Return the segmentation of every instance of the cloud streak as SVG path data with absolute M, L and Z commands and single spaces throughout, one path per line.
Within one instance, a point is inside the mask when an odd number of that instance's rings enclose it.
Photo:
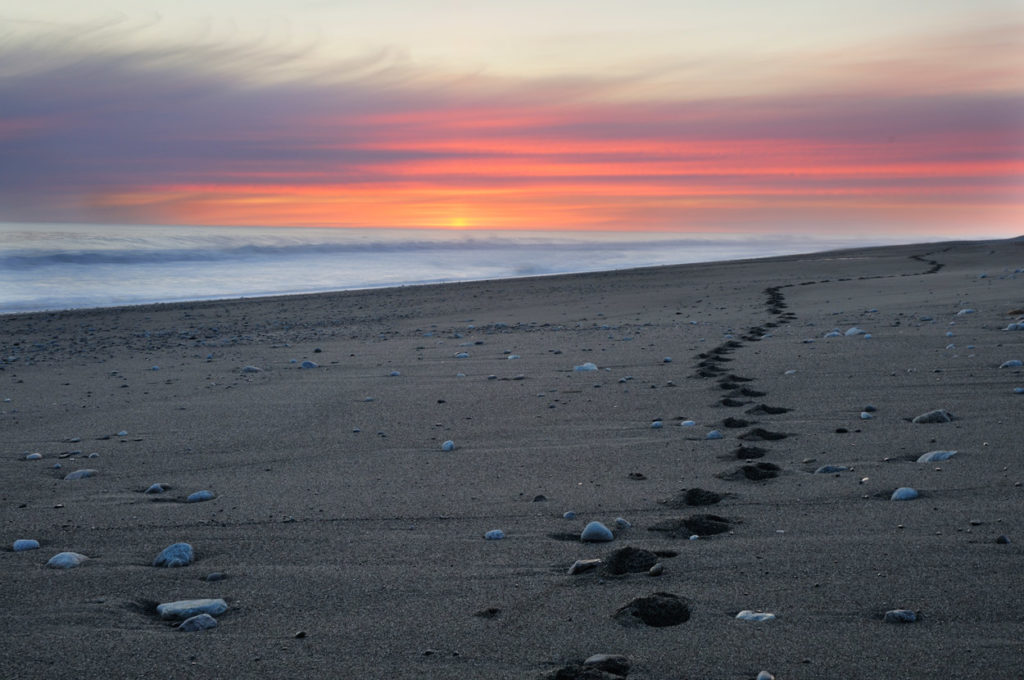
M 268 48 L 169 48 L 103 52 L 51 52 L 37 44 L 7 48 L 0 88 L 0 220 L 342 226 L 604 229 L 681 231 L 864 228 L 943 234 L 980 224 L 1011 234 L 1024 214 L 1020 177 L 1024 176 L 1024 91 L 1007 87 L 1006 65 L 977 80 L 982 67 L 961 69 L 974 83 L 948 75 L 946 89 L 933 78 L 894 85 L 920 64 L 888 61 L 890 76 L 879 84 L 848 79 L 829 89 L 696 98 L 671 91 L 638 99 L 645 77 L 520 79 L 442 74 L 420 70 L 382 51 L 306 75 L 255 80 L 245 72 L 282 72 L 301 61 L 301 53 L 280 55 Z M 958 54 L 978 40 L 978 32 L 959 38 Z M 848 73 L 872 68 L 868 59 L 847 66 Z

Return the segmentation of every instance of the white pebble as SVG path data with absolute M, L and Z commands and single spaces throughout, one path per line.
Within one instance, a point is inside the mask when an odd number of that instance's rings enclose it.
M 874 417 L 871 413 L 864 411 L 863 410 L 860 414 L 860 419 L 865 420 L 873 419 Z
M 866 331 L 857 327 L 852 327 L 846 330 L 844 334 L 846 337 L 850 337 L 858 335 L 865 335 Z
M 613 533 L 604 525 L 600 522 L 596 521 L 592 521 L 586 525 L 580 536 L 581 541 L 588 542 L 605 542 L 612 541 L 614 537 Z
M 775 680 L 775 676 L 765 670 L 761 670 L 758 674 L 754 680 Z
M 43 458 L 42 454 L 37 452 L 33 452 L 25 455 L 24 460 L 39 460 Z
M 953 421 L 953 415 L 943 409 L 938 409 L 920 415 L 913 418 L 912 422 L 918 424 L 922 424 L 945 423 Z
M 61 552 L 50 558 L 46 565 L 51 568 L 62 569 L 68 569 L 81 566 L 89 558 L 84 555 L 74 552 Z
M 455 353 L 454 358 L 459 359 L 464 359 L 469 358 L 469 354 L 465 352 L 460 352 L 456 354 Z
M 895 501 L 899 501 L 912 500 L 917 498 L 919 494 L 915 489 L 908 487 L 900 487 L 892 493 L 890 500 Z
M 776 616 L 774 614 L 766 612 L 756 612 L 749 610 L 743 610 L 737 614 L 735 618 L 742 620 L 757 622 L 762 622 L 775 620 Z
M 789 369 L 784 372 L 784 375 L 794 375 L 798 372 L 797 371 L 796 369 Z
M 956 316 L 964 316 L 966 315 L 975 313 L 976 310 L 969 308 L 965 308 L 960 310 L 956 313 Z
M 947 450 L 949 451 L 936 450 L 921 455 L 917 460 L 918 463 L 922 463 L 944 461 L 958 454 L 956 450 Z

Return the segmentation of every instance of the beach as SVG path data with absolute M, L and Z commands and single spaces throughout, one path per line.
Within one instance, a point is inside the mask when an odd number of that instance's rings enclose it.
M 2 435 L 2 678 L 246 677 L 463 678 L 622 677 L 580 665 L 594 653 L 626 656 L 629 678 L 819 678 L 1023 677 L 1024 598 L 1021 594 L 1024 401 L 1024 332 L 1004 330 L 1024 317 L 1024 239 L 912 245 L 606 272 L 288 296 L 0 316 L 0 431 Z M 228 606 L 213 629 L 185 633 L 154 613 L 155 603 L 221 597 Z M 617 611 L 657 592 L 686 602 L 687 620 L 656 627 Z M 610 573 L 608 558 L 626 546 L 653 553 L 662 572 Z M 194 547 L 194 562 L 174 569 L 152 566 L 157 553 L 179 541 Z M 614 531 L 612 542 L 581 542 L 579 533 L 594 520 Z M 47 568 L 47 560 L 66 550 L 89 558 L 73 569 Z M 685 491 L 697 488 L 721 497 L 711 505 L 687 505 Z M 952 422 L 914 423 L 915 416 L 942 409 Z M 744 610 L 775 614 L 774 621 L 737 620 Z M 914 612 L 913 623 L 886 622 L 894 609 Z M 943 461 L 917 462 L 932 451 L 957 451 Z M 38 540 L 39 549 L 14 551 L 16 539 Z M 889 500 L 904 486 L 918 492 L 913 500 Z M 577 559 L 605 563 L 570 575 Z M 186 503 L 188 495 L 204 489 L 212 499 Z M 96 471 L 82 480 L 64 477 L 82 468 Z

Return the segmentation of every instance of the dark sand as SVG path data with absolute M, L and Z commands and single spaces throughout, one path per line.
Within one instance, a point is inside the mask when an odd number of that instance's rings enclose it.
M 1024 675 L 1024 490 L 1022 369 L 998 366 L 1024 356 L 1024 332 L 1003 331 L 1024 306 L 1024 241 L 915 246 L 596 274 L 291 297 L 0 317 L 0 410 L 3 549 L 0 553 L 0 678 L 174 677 L 537 678 L 597 652 L 624 654 L 633 662 L 629 678 L 753 678 L 764 668 L 779 678 L 1010 678 Z M 147 602 L 222 596 L 231 606 L 214 631 L 184 633 L 146 614 Z M 689 600 L 691 617 L 677 627 L 624 627 L 612 615 L 631 599 L 665 591 Z M 625 545 L 663 553 L 664 575 L 566 574 L 574 560 L 606 556 Z M 702 512 L 730 520 L 730 531 L 694 541 L 649 527 Z M 633 524 L 608 545 L 563 540 L 594 519 L 611 526 L 620 515 Z M 177 570 L 149 566 L 158 551 L 179 540 L 195 546 L 197 563 Z M 742 444 L 781 470 L 776 478 L 750 482 L 733 452 Z M 692 487 L 726 494 L 719 504 L 689 508 L 661 503 Z M 67 572 L 43 567 L 51 556 L 66 549 L 92 558 Z M 956 415 L 951 424 L 916 425 L 907 419 L 939 407 Z M 881 616 L 894 607 L 920 611 L 917 624 L 886 624 Z M 774 612 L 778 620 L 758 624 L 733 618 L 742 609 Z M 957 449 L 957 457 L 919 465 L 914 458 L 935 449 Z M 789 436 L 768 442 L 738 439 L 754 427 Z M 917 501 L 890 502 L 887 495 L 902 485 L 920 490 Z M 201 488 L 218 496 L 204 503 L 169 502 Z M 824 339 L 826 331 L 854 326 L 873 335 Z M 18 538 L 38 539 L 41 550 L 14 553 L 9 546 Z M 84 467 L 99 471 L 90 479 L 63 482 L 62 475 Z M 140 493 L 155 481 L 174 487 L 160 498 Z M 811 474 L 825 463 L 854 468 L 838 474 Z M 745 414 L 761 402 L 790 412 Z M 485 542 L 483 532 L 501 528 L 508 539 Z M 753 380 L 721 388 L 728 374 Z M 727 416 L 757 423 L 727 429 Z M 878 408 L 870 421 L 858 415 L 868 403 Z M 588 360 L 602 370 L 573 372 Z M 724 439 L 703 439 L 715 427 Z

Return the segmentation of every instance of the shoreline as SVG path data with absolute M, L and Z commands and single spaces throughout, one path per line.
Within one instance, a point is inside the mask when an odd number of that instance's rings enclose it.
M 1024 369 L 1005 362 L 1024 358 L 1024 333 L 1002 330 L 1024 313 L 1020 282 L 1024 240 L 875 247 L 736 261 L 369 290 L 4 315 L 0 330 L 0 429 L 3 433 L 0 564 L 4 677 L 262 677 L 515 678 L 586 677 L 580 664 L 593 654 L 625 655 L 631 680 L 695 677 L 753 679 L 762 669 L 781 679 L 953 676 L 964 678 L 1015 677 L 1024 649 L 1018 590 L 1024 481 L 1019 443 Z M 228 607 L 212 630 L 184 632 L 155 615 L 155 603 L 221 597 Z M 686 604 L 687 620 L 647 626 L 640 599 L 667 592 Z M 194 546 L 195 563 L 179 568 L 152 567 L 155 555 L 178 541 Z M 593 520 L 613 529 L 611 543 L 581 543 L 580 532 Z M 618 549 L 662 565 L 613 573 Z M 87 556 L 84 565 L 63 571 L 44 566 L 62 550 Z M 952 422 L 920 424 L 911 419 L 940 408 L 954 415 Z M 914 623 L 886 623 L 891 610 L 914 611 Z M 743 610 L 775 614 L 775 621 L 737 620 Z M 956 450 L 946 461 L 919 463 L 923 453 Z M 599 560 L 602 566 L 569 575 L 576 560 Z M 37 539 L 40 549 L 14 552 L 15 539 Z M 919 492 L 914 501 L 889 500 L 903 486 Z M 210 501 L 184 502 L 200 489 L 212 492 Z M 85 479 L 63 479 L 80 468 L 96 470 Z M 144 493 L 154 482 L 168 485 L 162 494 Z

